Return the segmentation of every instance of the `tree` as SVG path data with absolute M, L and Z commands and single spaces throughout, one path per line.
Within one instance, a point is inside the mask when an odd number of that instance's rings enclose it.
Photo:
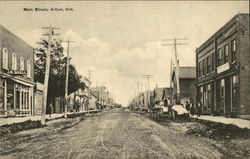
M 48 105 L 50 104 L 55 97 L 64 96 L 65 92 L 66 67 L 67 57 L 64 57 L 63 50 L 63 48 L 60 40 L 53 39 L 55 40 L 52 40 L 51 49 L 51 55 L 50 72 L 48 88 L 48 97 L 47 101 Z M 48 42 L 46 40 L 42 39 L 39 43 L 39 47 L 35 49 L 35 53 L 34 74 L 35 81 L 42 83 L 44 83 L 45 64 L 46 60 L 46 54 L 48 46 Z M 84 89 L 85 88 L 85 84 L 81 81 L 81 77 L 78 73 L 74 65 L 70 64 L 69 69 L 69 77 L 68 94 L 74 92 L 80 88 Z

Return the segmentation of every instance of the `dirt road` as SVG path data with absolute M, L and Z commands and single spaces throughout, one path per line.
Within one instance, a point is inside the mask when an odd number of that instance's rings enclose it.
M 185 135 L 183 128 L 178 125 L 170 124 L 167 126 L 163 126 L 141 115 L 127 111 L 121 110 L 113 110 L 108 112 L 104 112 L 85 119 L 81 121 L 76 125 L 63 129 L 50 131 L 50 133 L 41 133 L 48 131 L 46 128 L 42 128 L 38 129 L 30 135 L 28 131 L 13 136 L 12 139 L 1 139 L 1 147 L 5 149 L 0 151 L 1 158 L 36 158 L 43 158 L 88 159 L 97 159 L 101 158 L 114 159 L 144 159 L 185 158 L 221 158 L 222 154 L 214 144 L 213 141 L 205 138 Z

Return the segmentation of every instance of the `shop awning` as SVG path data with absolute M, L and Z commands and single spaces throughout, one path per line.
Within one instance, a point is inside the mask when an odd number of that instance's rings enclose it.
M 36 85 L 34 84 L 33 84 L 23 81 L 17 79 L 11 78 L 10 79 L 20 84 L 30 87 L 34 87 Z
M 0 75 L 2 78 L 6 78 L 14 81 L 20 84 L 30 87 L 34 87 L 36 84 L 37 83 L 28 82 L 18 79 L 8 74 L 2 73 L 4 74 L 0 74 Z

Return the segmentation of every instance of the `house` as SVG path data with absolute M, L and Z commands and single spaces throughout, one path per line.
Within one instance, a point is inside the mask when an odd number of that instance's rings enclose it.
M 244 118 L 250 118 L 250 66 L 249 33 L 249 14 L 237 14 L 216 32 L 198 48 L 196 50 L 196 70 L 197 74 L 196 79 L 197 99 L 202 108 L 203 113 Z
M 195 98 L 196 94 L 196 89 L 195 85 L 196 81 L 196 68 L 194 67 L 179 67 L 179 85 L 180 91 L 179 98 L 179 102 L 184 105 L 187 101 L 190 102 L 194 103 Z M 172 92 L 173 102 L 175 105 L 178 101 L 177 100 L 177 87 L 176 72 L 176 68 L 174 68 L 172 74 L 172 79 L 173 87 Z
M 108 101 L 109 97 L 109 93 L 106 91 L 106 87 L 102 86 L 100 87 L 93 87 L 90 89 L 90 93 L 91 91 L 97 98 L 98 100 L 99 105 L 100 103 L 101 108 L 106 108 Z
M 98 98 L 96 94 L 92 93 L 90 93 L 90 99 L 89 106 L 89 110 L 96 110 L 98 107 Z
M 164 102 L 164 106 L 167 106 L 171 104 L 171 89 L 169 88 L 163 88 L 162 101 Z
M 36 84 L 34 81 L 34 72 L 33 68 L 34 58 L 33 48 L 21 39 L 1 25 L 0 26 L 0 62 L 1 60 L 0 67 L 0 116 L 21 116 L 32 115 L 34 112 L 34 88 Z
M 88 97 L 88 88 L 87 85 L 84 89 L 82 88 L 78 89 L 75 93 L 75 99 L 78 103 L 79 101 L 80 106 L 79 110 L 80 112 L 85 111 L 87 111 L 87 106 L 86 108 Z

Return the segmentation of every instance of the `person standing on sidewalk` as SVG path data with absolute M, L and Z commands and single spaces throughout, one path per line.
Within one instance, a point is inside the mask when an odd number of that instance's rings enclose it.
M 201 105 L 199 105 L 197 109 L 197 117 L 201 117 L 200 116 L 202 113 Z
M 186 108 L 189 113 L 190 111 L 190 105 L 188 101 L 186 101 Z

